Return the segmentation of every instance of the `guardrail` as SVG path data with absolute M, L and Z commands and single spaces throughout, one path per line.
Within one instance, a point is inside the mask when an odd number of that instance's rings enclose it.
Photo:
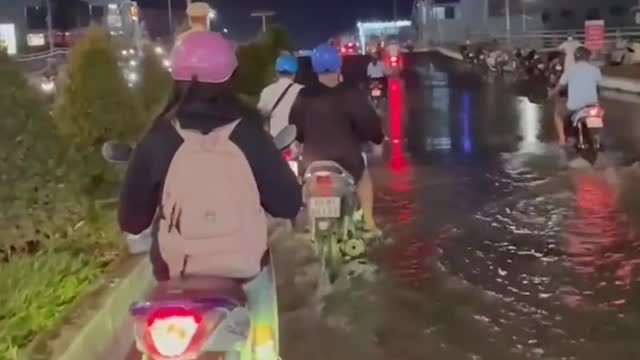
M 40 60 L 56 56 L 63 55 L 67 55 L 70 49 L 66 48 L 56 48 L 52 50 L 48 50 L 36 53 L 28 54 L 15 57 L 15 61 L 20 62 L 26 62 L 36 60 Z
M 554 30 L 532 31 L 522 34 L 513 35 L 510 37 L 505 33 L 472 33 L 470 39 L 473 42 L 492 41 L 496 40 L 500 46 L 507 46 L 509 43 L 509 38 L 512 47 L 530 48 L 549 49 L 558 47 L 563 42 L 567 39 L 569 33 L 577 40 L 585 42 L 585 34 L 584 29 L 570 29 L 568 30 Z M 618 39 L 633 40 L 640 40 L 640 26 L 634 26 L 632 27 L 615 27 L 607 28 L 605 32 L 605 49 L 612 49 Z

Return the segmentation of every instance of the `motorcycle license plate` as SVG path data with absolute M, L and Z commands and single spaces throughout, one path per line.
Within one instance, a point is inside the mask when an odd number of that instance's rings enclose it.
M 376 89 L 372 90 L 372 95 L 373 97 L 377 97 L 381 96 L 381 91 L 379 89 Z
M 340 197 L 311 197 L 309 207 L 310 215 L 314 218 L 339 218 L 340 214 L 341 206 Z
M 602 128 L 603 126 L 603 119 L 600 117 L 587 117 L 586 122 L 588 128 Z
M 296 177 L 299 176 L 298 162 L 296 161 L 288 161 L 288 163 L 291 169 L 296 176 Z

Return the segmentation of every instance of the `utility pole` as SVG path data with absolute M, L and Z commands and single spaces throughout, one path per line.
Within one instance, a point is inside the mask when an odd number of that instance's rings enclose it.
M 47 3 L 47 20 L 48 36 L 49 48 L 50 54 L 53 53 L 54 47 L 55 47 L 54 42 L 53 28 L 52 21 L 52 17 L 53 11 L 50 0 L 47 0 L 46 5 Z
M 262 18 L 262 32 L 266 32 L 267 28 L 267 18 L 276 15 L 275 11 L 262 10 L 260 11 L 255 11 L 250 14 L 250 16 L 254 17 L 258 17 Z

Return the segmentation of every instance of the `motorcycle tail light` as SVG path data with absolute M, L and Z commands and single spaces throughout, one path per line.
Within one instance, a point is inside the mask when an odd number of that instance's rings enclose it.
M 290 148 L 288 148 L 284 150 L 283 149 L 282 153 L 285 160 L 291 160 L 293 156 L 293 150 Z
M 593 107 L 589 109 L 589 116 L 596 117 L 600 117 L 604 115 L 604 110 L 600 107 Z
M 155 309 L 146 316 L 136 318 L 136 335 L 139 344 L 143 346 L 143 351 L 154 359 L 159 360 L 181 360 L 192 359 L 199 356 L 206 341 L 210 335 L 202 315 L 192 309 L 180 306 L 168 306 Z
M 331 186 L 333 183 L 333 181 L 330 175 L 325 175 L 321 176 L 317 176 L 316 178 L 316 182 L 318 185 L 325 186 Z

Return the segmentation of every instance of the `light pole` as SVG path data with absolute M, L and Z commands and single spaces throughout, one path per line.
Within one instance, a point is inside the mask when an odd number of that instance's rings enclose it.
M 266 33 L 267 25 L 267 18 L 275 15 L 277 13 L 274 11 L 263 10 L 261 11 L 255 11 L 250 14 L 250 16 L 255 17 L 261 17 L 262 19 L 262 31 Z
M 507 42 L 508 48 L 511 48 L 512 42 L 511 35 L 511 17 L 510 4 L 510 0 L 505 0 L 505 12 L 506 24 L 507 38 Z
M 397 20 L 397 0 L 393 0 L 393 16 L 394 20 Z
M 173 17 L 172 4 L 172 0 L 167 0 L 168 2 L 168 11 L 169 29 L 169 33 L 172 34 L 173 34 Z M 187 2 L 190 3 L 190 1 Z

